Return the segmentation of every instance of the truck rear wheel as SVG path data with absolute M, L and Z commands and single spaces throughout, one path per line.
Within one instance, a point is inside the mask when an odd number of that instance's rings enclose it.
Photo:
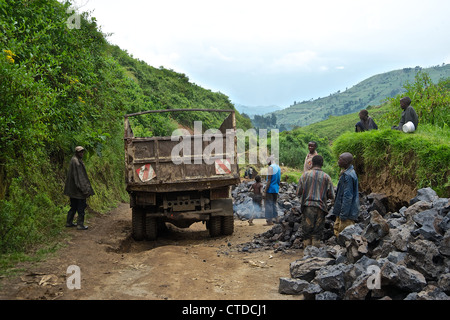
M 144 240 L 145 236 L 145 213 L 142 208 L 137 207 L 133 207 L 132 210 L 132 235 L 133 239 L 137 241 L 141 241 Z
M 145 231 L 146 239 L 149 240 L 156 240 L 157 236 L 158 224 L 157 218 L 155 218 L 147 216 L 146 219 Z
M 211 237 L 215 237 L 220 235 L 221 234 L 221 230 L 222 220 L 220 216 L 214 216 L 210 218 L 209 223 L 209 232 Z
M 223 235 L 229 235 L 233 234 L 234 228 L 234 217 L 232 216 L 223 216 L 222 219 L 221 231 Z

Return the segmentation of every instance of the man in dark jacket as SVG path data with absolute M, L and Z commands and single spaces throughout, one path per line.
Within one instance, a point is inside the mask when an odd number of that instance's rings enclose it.
M 404 125 L 409 122 L 411 121 L 414 125 L 414 129 L 413 131 L 417 130 L 418 124 L 419 121 L 418 116 L 414 109 L 411 105 L 411 99 L 408 97 L 404 97 L 400 99 L 400 105 L 403 111 L 401 115 L 401 118 L 398 126 L 393 126 L 392 129 L 397 130 L 402 130 Z
M 342 230 L 346 227 L 353 224 L 355 220 L 357 220 L 359 212 L 358 178 L 352 164 L 353 160 L 353 154 L 346 152 L 341 154 L 338 161 L 338 165 L 343 169 L 338 182 L 333 212 L 336 217 L 334 225 L 334 233 L 337 237 Z
M 359 116 L 360 120 L 355 126 L 355 132 L 362 132 L 372 130 L 378 130 L 378 127 L 374 121 L 369 115 L 367 110 L 365 109 L 364 109 L 359 112 Z
M 88 227 L 84 225 L 85 210 L 87 206 L 86 200 L 90 196 L 95 194 L 92 188 L 82 159 L 85 149 L 79 145 L 75 149 L 75 153 L 70 162 L 69 168 L 64 190 L 64 194 L 70 197 L 70 209 L 67 215 L 66 227 L 72 227 L 76 226 L 78 230 L 86 230 Z M 78 212 L 77 224 L 72 223 L 76 212 Z

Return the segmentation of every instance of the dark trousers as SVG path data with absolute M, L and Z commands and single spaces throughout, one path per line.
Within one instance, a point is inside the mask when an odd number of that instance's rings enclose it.
M 268 222 L 277 217 L 277 200 L 278 194 L 276 193 L 266 193 L 265 204 L 265 217 Z
M 70 198 L 70 210 L 68 211 L 67 218 L 67 224 L 69 225 L 73 223 L 73 220 L 76 213 L 78 213 L 77 221 L 77 225 L 82 226 L 84 225 L 85 210 L 87 206 L 87 204 L 86 199 L 80 199 Z
M 302 228 L 304 239 L 310 239 L 312 238 L 316 240 L 321 240 L 323 234 L 325 221 L 325 217 L 326 213 L 317 207 L 312 207 L 306 206 L 303 207 Z

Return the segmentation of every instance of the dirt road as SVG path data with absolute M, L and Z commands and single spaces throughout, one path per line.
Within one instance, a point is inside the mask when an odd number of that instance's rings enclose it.
M 302 299 L 298 296 L 282 295 L 278 293 L 279 277 L 289 277 L 289 263 L 303 256 L 301 250 L 284 253 L 268 250 L 250 253 L 240 252 L 235 248 L 238 244 L 250 241 L 255 234 L 259 234 L 271 227 L 264 226 L 265 220 L 256 220 L 255 226 L 249 226 L 247 222 L 235 220 L 235 232 L 230 236 L 211 238 L 203 223 L 197 223 L 186 229 L 179 229 L 169 224 L 169 231 L 154 242 L 134 242 L 131 237 L 131 214 L 128 204 L 121 204 L 118 208 L 105 215 L 91 216 L 88 222 L 89 230 L 83 231 L 72 229 L 68 230 L 70 237 L 65 246 L 47 260 L 36 263 L 24 263 L 19 266 L 26 271 L 17 277 L 0 279 L 0 299 L 56 299 L 61 300 L 114 299 L 223 300 L 273 300 Z M 72 265 L 80 267 L 81 289 L 69 289 L 66 280 L 74 274 L 67 272 L 67 268 Z

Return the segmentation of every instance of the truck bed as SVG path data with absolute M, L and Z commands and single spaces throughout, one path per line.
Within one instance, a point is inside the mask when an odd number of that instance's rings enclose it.
M 239 171 L 237 159 L 234 110 L 184 109 L 166 109 L 147 111 L 125 116 L 125 160 L 127 191 L 168 192 L 186 190 L 206 190 L 240 183 Z M 203 134 L 168 137 L 158 137 L 138 138 L 133 136 L 128 117 L 153 112 L 171 112 L 180 111 L 188 111 L 231 112 L 219 129 L 224 149 L 205 153 L 208 157 L 204 158 L 204 150 L 217 138 L 217 134 L 209 135 Z M 171 152 L 176 147 L 180 148 L 182 142 L 191 146 L 190 150 L 184 147 L 179 154 L 180 158 L 175 158 L 182 163 L 175 163 Z

